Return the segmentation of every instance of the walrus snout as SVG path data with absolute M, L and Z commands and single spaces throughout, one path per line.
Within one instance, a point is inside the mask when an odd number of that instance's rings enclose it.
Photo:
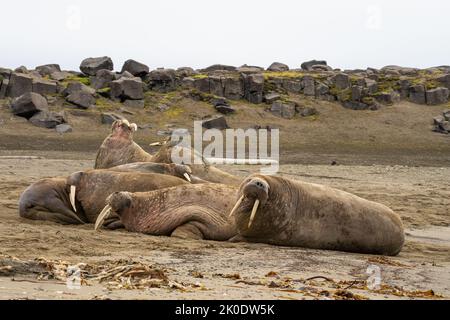
M 243 186 L 242 191 L 242 195 L 243 195 L 247 198 L 254 200 L 259 200 L 260 204 L 263 205 L 266 203 L 269 195 L 269 190 L 270 188 L 268 183 L 264 180 L 260 178 L 253 178 L 247 183 Z
M 129 124 L 131 123 L 126 119 L 122 119 L 124 120 L 116 120 L 112 125 L 111 130 L 113 134 L 128 136 L 131 136 L 133 132 L 137 131 L 137 125 L 134 123 Z
M 107 218 L 113 213 L 115 213 L 120 216 L 123 211 L 131 206 L 132 200 L 130 192 L 115 192 L 107 197 L 106 201 L 106 205 L 98 216 L 93 229 L 97 230 L 101 227 Z

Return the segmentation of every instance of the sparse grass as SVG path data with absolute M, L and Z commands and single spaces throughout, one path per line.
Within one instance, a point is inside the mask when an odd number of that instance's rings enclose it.
M 89 77 L 85 77 L 77 76 L 73 75 L 68 77 L 62 82 L 64 86 L 66 86 L 67 88 L 68 83 L 73 82 L 79 82 L 83 84 L 88 86 L 90 85 L 90 81 Z
M 305 75 L 303 73 L 295 71 L 284 71 L 280 72 L 272 71 L 264 71 L 263 74 L 265 80 L 269 80 L 275 78 L 290 78 L 292 79 L 301 78 Z
M 196 75 L 192 75 L 191 78 L 196 79 L 203 79 L 208 78 L 208 75 L 206 74 L 194 74 Z

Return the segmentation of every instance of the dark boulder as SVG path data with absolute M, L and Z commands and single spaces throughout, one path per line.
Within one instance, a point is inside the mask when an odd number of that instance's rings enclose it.
M 7 91 L 7 96 L 14 98 L 22 95 L 29 92 L 32 92 L 33 86 L 33 78 L 30 76 L 25 74 L 14 72 L 13 72 L 10 77 L 9 83 Z
M 42 111 L 40 111 L 31 117 L 29 120 L 32 124 L 39 127 L 50 128 L 55 128 L 56 126 L 67 122 L 66 117 L 64 112 Z
M 244 96 L 249 102 L 257 104 L 262 103 L 263 99 L 264 81 L 264 76 L 261 74 L 249 74 L 247 75 L 243 74 L 244 92 Z
M 312 67 L 314 66 L 321 65 L 327 66 L 327 62 L 323 60 L 312 60 L 310 61 L 302 62 L 301 67 L 303 70 L 312 71 Z
M 288 71 L 289 69 L 288 65 L 278 62 L 273 62 L 267 69 L 268 71 L 281 72 Z
M 143 77 L 147 74 L 149 73 L 149 67 L 146 65 L 137 61 L 130 59 L 126 61 L 125 62 L 122 68 L 121 73 L 127 71 L 133 75 L 134 76 Z
M 434 89 L 428 90 L 426 92 L 426 101 L 427 105 L 435 105 L 442 104 L 447 102 L 449 97 L 449 89 L 444 87 L 439 87 Z
M 310 76 L 306 76 L 302 79 L 302 83 L 303 91 L 304 95 L 311 96 L 315 96 L 315 83 L 314 78 L 313 78 Z
M 221 106 L 229 106 L 229 104 L 226 98 L 222 97 L 213 97 L 211 100 L 211 102 L 214 107 Z
M 109 86 L 109 85 L 112 81 L 116 80 L 116 74 L 109 70 L 103 69 L 97 71 L 95 76 L 91 76 L 90 79 L 91 86 L 97 90 L 100 89 L 104 88 Z
M 57 133 L 61 134 L 66 133 L 72 132 L 73 131 L 72 127 L 68 124 L 60 124 L 55 127 Z
M 48 76 L 55 72 L 61 72 L 60 66 L 57 64 L 47 64 L 45 65 L 38 66 L 34 69 L 43 77 Z
M 287 102 L 275 101 L 272 105 L 270 109 L 270 112 L 275 115 L 286 119 L 291 119 L 295 116 L 296 108 L 296 104 L 293 102 Z
M 296 107 L 296 111 L 298 112 L 300 116 L 305 117 L 316 115 L 318 114 L 318 110 L 313 107 L 308 107 L 297 105 Z
M 271 93 L 267 93 L 264 97 L 264 101 L 269 104 L 271 104 L 276 101 L 280 99 L 281 97 L 281 95 L 275 92 L 269 92 Z
M 343 90 L 349 88 L 351 84 L 350 79 L 348 75 L 344 73 L 339 73 L 329 79 L 331 80 L 331 81 L 338 90 Z
M 400 101 L 400 96 L 398 92 L 394 91 L 389 91 L 391 92 L 382 92 L 375 95 L 376 100 L 380 103 L 386 105 L 392 105 Z
M 414 103 L 419 104 L 425 104 L 426 102 L 425 89 L 424 85 L 420 84 L 418 84 L 410 87 L 409 92 L 409 100 Z
M 32 84 L 32 91 L 39 94 L 43 95 L 52 94 L 56 94 L 58 91 L 58 87 L 56 82 L 50 81 L 45 80 L 41 78 L 34 78 Z
M 91 106 L 95 105 L 96 101 L 95 97 L 91 94 L 87 92 L 80 90 L 81 91 L 76 91 L 68 95 L 66 98 L 67 101 L 75 105 L 84 109 L 90 108 Z
M 177 79 L 176 71 L 172 69 L 164 69 L 159 69 L 153 70 L 146 76 L 145 81 L 151 89 L 156 91 L 163 92 L 167 92 L 172 91 L 176 89 L 178 84 Z
M 31 92 L 28 92 L 14 99 L 11 104 L 11 109 L 14 115 L 20 116 L 29 119 L 35 114 L 41 111 L 45 111 L 48 109 L 48 105 L 47 101 L 44 97 L 39 94 Z
M 176 74 L 181 78 L 189 77 L 196 74 L 196 72 L 193 68 L 189 67 L 181 67 L 176 69 Z
M 80 65 L 80 70 L 85 74 L 91 76 L 95 76 L 97 71 L 104 69 L 109 70 L 113 70 L 113 63 L 110 57 L 104 56 L 105 57 L 88 58 L 83 60 Z
M 447 88 L 450 89 L 450 74 L 446 74 L 446 75 L 441 76 L 436 79 L 436 80 L 442 84 L 442 86 Z
M 141 100 L 144 98 L 143 91 L 143 84 L 140 78 L 134 77 L 136 78 L 122 78 L 119 80 L 112 81 L 110 84 L 111 91 L 110 93 L 112 98 L 118 98 L 122 100 L 122 101 L 127 100 Z
M 28 69 L 24 66 L 19 66 L 21 67 L 16 67 L 18 68 L 14 69 L 14 72 L 18 73 L 27 74 L 29 73 Z
M 75 82 L 70 82 L 67 86 L 63 91 L 62 94 L 65 96 L 71 95 L 73 93 L 81 91 L 91 95 L 93 95 L 96 93 L 95 89 L 94 89 L 79 82 L 73 81 Z
M 342 104 L 344 108 L 355 110 L 366 110 L 371 108 L 371 106 L 365 103 L 356 101 L 343 101 Z
M 222 71 L 236 71 L 236 67 L 227 65 L 217 64 L 215 64 L 201 70 L 199 71 L 205 72 Z
M 125 106 L 133 108 L 144 108 L 145 104 L 145 101 L 143 100 L 126 100 L 123 102 Z
M 226 120 L 224 116 L 220 116 L 218 117 L 206 120 L 205 119 L 202 123 L 202 127 L 208 129 L 220 129 L 218 130 L 228 129 L 229 127 Z
M 450 110 L 446 110 L 443 112 L 443 116 L 446 121 L 450 121 Z
M 228 105 L 219 105 L 215 106 L 215 108 L 219 113 L 226 114 L 234 113 L 235 111 L 236 110 L 232 107 Z
M 221 80 L 223 88 L 223 96 L 229 99 L 234 100 L 238 100 L 244 97 L 244 85 L 243 80 L 241 77 L 234 75 L 225 75 Z

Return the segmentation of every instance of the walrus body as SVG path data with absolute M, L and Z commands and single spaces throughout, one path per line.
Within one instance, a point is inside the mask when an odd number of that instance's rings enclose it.
M 232 175 L 217 168 L 208 163 L 195 149 L 182 147 L 178 146 L 170 141 L 165 143 L 154 156 L 152 161 L 159 163 L 173 163 L 172 156 L 173 151 L 181 157 L 185 152 L 189 152 L 190 156 L 189 166 L 192 172 L 192 175 L 206 181 L 223 184 L 238 185 L 241 183 L 242 179 L 236 176 Z
M 67 180 L 67 184 L 74 188 L 74 197 L 76 209 L 84 213 L 85 220 L 91 223 L 95 222 L 99 213 L 105 205 L 105 201 L 110 194 L 115 192 L 122 191 L 138 192 L 139 191 L 148 191 L 190 183 L 174 176 L 152 173 L 128 172 L 119 172 L 107 170 L 91 170 L 73 173 Z
M 133 141 L 132 136 L 133 133 L 136 129 L 136 124 L 131 124 L 125 120 L 117 120 L 112 125 L 112 132 L 103 142 L 98 151 L 94 167 L 96 169 L 105 169 L 133 162 L 152 162 L 152 156 L 144 150 L 137 144 Z
M 19 215 L 24 218 L 35 220 L 46 220 L 56 222 L 63 224 L 82 224 L 88 222 L 81 216 L 73 212 L 69 198 L 69 187 L 66 182 L 66 178 L 60 177 L 62 178 L 48 178 L 39 180 L 26 188 L 19 198 Z
M 128 231 L 137 232 L 153 235 L 171 236 L 194 239 L 205 239 L 222 241 L 227 240 L 237 234 L 233 220 L 227 217 L 234 200 L 230 196 L 238 190 L 234 187 L 218 184 L 198 184 L 194 185 L 185 185 L 148 192 L 139 192 L 135 193 L 125 192 L 115 192 L 107 198 L 107 205 L 100 215 L 96 224 L 96 228 L 102 225 L 104 220 L 111 212 L 118 215 L 122 223 Z
M 324 186 L 277 177 L 260 175 L 252 175 L 241 184 L 238 194 L 239 199 L 232 212 L 235 216 L 236 224 L 239 234 L 234 240 L 243 240 L 251 242 L 261 242 L 278 245 L 293 246 L 374 254 L 395 255 L 399 253 L 404 242 L 404 233 L 401 220 L 392 210 L 381 204 L 366 200 L 350 193 Z

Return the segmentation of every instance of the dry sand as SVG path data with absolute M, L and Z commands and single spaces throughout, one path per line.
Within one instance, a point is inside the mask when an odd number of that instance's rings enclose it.
M 26 220 L 19 217 L 17 204 L 20 193 L 30 184 L 43 177 L 65 176 L 72 172 L 92 167 L 93 160 L 73 160 L 93 158 L 83 153 L 48 153 L 46 159 L 0 159 L 0 299 L 7 299 L 194 299 L 345 299 L 446 298 L 450 298 L 450 167 L 415 167 L 374 165 L 370 166 L 286 165 L 280 166 L 280 173 L 285 176 L 310 182 L 326 184 L 387 205 L 400 215 L 406 227 L 406 243 L 401 253 L 395 257 L 386 257 L 319 250 L 270 246 L 261 244 L 202 241 L 192 241 L 130 233 L 125 231 L 110 231 L 94 232 L 92 225 L 76 226 L 64 226 L 48 222 Z M 115 266 L 117 270 L 140 270 L 145 274 L 152 274 L 155 279 L 152 285 L 124 276 L 114 278 L 114 274 L 101 283 L 88 277 L 105 269 L 112 270 Z M 84 278 L 88 280 L 80 289 L 69 289 L 64 282 L 66 264 L 86 263 Z M 367 268 L 372 265 L 379 266 L 381 274 L 381 287 L 377 290 L 367 288 Z M 225 170 L 241 175 L 256 171 L 258 167 L 240 166 L 226 166 Z

